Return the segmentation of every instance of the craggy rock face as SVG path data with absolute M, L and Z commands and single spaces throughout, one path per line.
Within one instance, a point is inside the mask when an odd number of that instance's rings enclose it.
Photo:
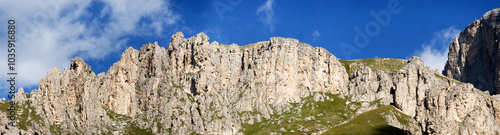
M 38 115 L 42 115 L 47 118 L 39 125 L 56 125 L 68 133 L 79 130 L 86 133 L 103 133 L 112 132 L 112 129 L 122 130 L 124 127 L 114 121 L 108 114 L 113 113 L 125 117 L 142 117 L 156 121 L 139 121 L 139 127 L 154 127 L 153 132 L 160 133 L 159 128 L 170 129 L 170 133 L 177 134 L 194 132 L 205 133 L 224 133 L 233 134 L 238 133 L 241 128 L 241 123 L 252 123 L 257 120 L 270 117 L 270 114 L 286 110 L 290 103 L 299 102 L 302 97 L 310 96 L 314 92 L 325 92 L 337 94 L 345 93 L 348 78 L 344 68 L 335 56 L 324 49 L 310 46 L 295 39 L 281 38 L 276 37 L 269 40 L 246 46 L 230 45 L 223 45 L 216 42 L 209 43 L 209 38 L 202 33 L 188 39 L 180 32 L 173 35 L 168 49 L 161 47 L 156 43 L 144 45 L 140 51 L 130 48 L 123 53 L 121 60 L 113 65 L 106 74 L 102 73 L 96 76 L 88 65 L 79 57 L 71 61 L 70 70 L 61 71 L 56 68 L 52 68 L 48 75 L 40 81 L 40 88 L 31 94 L 37 99 L 31 99 Z M 255 112 L 259 115 L 252 115 L 243 112 Z M 95 125 L 102 125 L 96 129 Z
M 180 32 L 173 35 L 167 49 L 159 46 L 156 42 L 144 45 L 138 50 L 131 48 L 122 53 L 121 60 L 114 64 L 107 72 L 96 75 L 81 58 L 72 59 L 69 70 L 61 71 L 54 66 L 40 82 L 39 89 L 27 94 L 20 89 L 14 100 L 23 111 L 19 119 L 26 124 L 15 127 L 7 126 L 7 114 L 0 111 L 0 132 L 7 134 L 133 134 L 141 133 L 152 134 L 242 134 L 245 125 L 255 124 L 272 118 L 277 122 L 272 125 L 287 122 L 280 120 L 285 113 L 305 107 L 315 102 L 332 103 L 346 102 L 336 106 L 352 113 L 322 112 L 305 116 L 294 116 L 288 119 L 302 119 L 307 122 L 317 122 L 324 128 L 310 129 L 301 125 L 297 127 L 301 133 L 321 133 L 335 126 L 330 121 L 322 123 L 319 118 L 330 113 L 347 120 L 364 113 L 381 107 L 396 109 L 390 114 L 381 114 L 388 124 L 413 134 L 493 134 L 500 133 L 500 103 L 496 96 L 492 96 L 477 89 L 473 85 L 448 78 L 432 70 L 417 57 L 407 60 L 394 60 L 395 66 L 381 66 L 380 63 L 391 63 L 391 59 L 372 60 L 372 64 L 354 63 L 356 68 L 349 76 L 344 65 L 350 67 L 349 63 L 342 62 L 323 48 L 313 47 L 295 39 L 274 37 L 269 40 L 244 46 L 220 44 L 216 42 L 210 43 L 208 37 L 202 33 L 188 39 Z M 498 30 L 490 27 L 497 27 L 498 14 L 498 9 L 488 13 L 480 20 L 473 23 L 462 32 L 460 39 L 454 39 L 450 46 L 449 60 L 444 75 L 466 81 L 474 74 L 485 75 L 488 84 L 500 84 L 489 78 L 498 78 L 498 42 L 490 39 L 498 39 Z M 288 128 L 270 129 L 274 133 L 292 132 Z M 402 114 L 408 118 L 402 121 Z M 4 105 L 5 101 L 0 101 L 0 105 Z M 347 121 L 336 121 L 340 124 Z
M 491 95 L 500 93 L 500 14 L 500 8 L 499 8 L 486 12 L 481 19 L 475 21 L 465 28 L 465 30 L 460 33 L 460 37 L 458 39 L 454 39 L 450 44 L 447 63 L 443 71 L 443 75 L 463 82 L 472 83 L 475 87 L 484 91 L 489 91 Z

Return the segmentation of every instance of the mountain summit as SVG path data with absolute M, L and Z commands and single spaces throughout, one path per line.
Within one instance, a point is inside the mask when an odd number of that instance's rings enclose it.
M 460 33 L 460 37 L 454 39 L 450 44 L 448 58 L 443 74 L 449 77 L 463 82 L 472 83 L 476 88 L 490 92 L 490 94 L 500 94 L 500 17 L 500 8 L 499 8 L 486 12 L 481 19 L 475 21 L 465 28 L 465 30 Z

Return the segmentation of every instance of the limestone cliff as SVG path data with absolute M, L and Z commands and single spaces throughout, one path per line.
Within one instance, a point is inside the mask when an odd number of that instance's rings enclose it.
M 447 62 L 442 74 L 463 82 L 472 83 L 475 87 L 484 91 L 489 91 L 491 95 L 500 93 L 500 18 L 500 8 L 499 8 L 486 12 L 481 19 L 475 21 L 468 26 L 461 32 L 459 37 L 454 39 L 450 44 Z
M 45 118 L 37 125 L 40 129 L 30 128 L 24 129 L 23 133 L 45 132 L 49 129 L 53 129 L 63 133 L 112 133 L 123 134 L 129 125 L 142 129 L 151 129 L 151 133 L 170 133 L 174 134 L 195 132 L 199 133 L 236 134 L 241 130 L 241 123 L 251 123 L 267 118 L 272 114 L 286 110 L 290 103 L 299 102 L 301 97 L 306 97 L 315 92 L 336 93 L 334 94 L 346 93 L 347 74 L 337 58 L 324 49 L 307 45 L 294 39 L 276 38 L 246 46 L 230 45 L 225 45 L 215 42 L 209 43 L 208 37 L 202 33 L 186 40 L 181 32 L 174 34 L 167 50 L 161 47 L 157 43 L 144 45 L 139 51 L 129 47 L 122 55 L 121 60 L 113 65 L 108 72 L 95 75 L 87 64 L 80 57 L 72 60 L 70 69 L 62 71 L 55 67 L 40 82 L 40 88 L 31 92 L 31 98 L 27 99 L 36 114 Z

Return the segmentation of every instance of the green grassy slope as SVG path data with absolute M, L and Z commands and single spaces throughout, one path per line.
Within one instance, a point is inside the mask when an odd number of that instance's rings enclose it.
M 400 69 L 407 64 L 407 61 L 405 60 L 390 58 L 371 58 L 369 59 L 349 60 L 339 60 L 346 69 L 346 70 L 349 75 L 362 65 L 370 67 L 373 71 L 383 71 L 387 73 L 395 73 Z
M 312 96 L 303 98 L 301 103 L 291 103 L 292 111 L 272 115 L 270 119 L 264 120 L 260 122 L 252 124 L 242 124 L 243 128 L 241 131 L 245 134 L 269 134 L 273 132 L 285 134 L 309 134 L 321 130 L 325 130 L 337 125 L 354 117 L 356 110 L 360 107 L 361 103 L 357 102 L 347 102 L 348 97 L 343 97 L 326 93 L 323 94 L 334 100 L 317 101 L 312 100 Z
M 411 117 L 400 112 L 396 110 L 393 106 L 387 105 L 364 113 L 359 115 L 352 119 L 347 123 L 340 125 L 329 130 L 323 133 L 325 135 L 357 135 L 361 134 L 368 135 L 389 135 L 394 134 L 396 135 L 405 134 L 404 130 L 394 127 L 388 124 L 384 118 L 384 115 L 390 115 L 394 114 L 396 117 L 399 123 L 406 125 L 410 123 L 409 119 L 411 119 Z
M 39 123 L 43 124 L 43 118 L 35 113 L 35 108 L 30 105 L 32 104 L 28 101 L 26 101 L 22 103 L 16 103 L 15 107 L 16 111 L 16 126 L 21 129 L 26 130 L 35 123 Z M 8 101 L 0 101 L 0 111 L 4 113 L 11 113 L 9 112 L 11 111 L 7 110 L 10 106 L 10 102 Z M 29 98 L 29 94 L 25 94 L 28 96 Z

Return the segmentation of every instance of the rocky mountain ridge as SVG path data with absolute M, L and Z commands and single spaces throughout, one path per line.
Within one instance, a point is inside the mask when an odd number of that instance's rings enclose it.
M 337 134 L 348 126 L 373 125 L 368 127 L 358 128 L 365 133 L 446 134 L 499 134 L 500 110 L 498 95 L 492 96 L 475 88 L 472 84 L 460 82 L 442 75 L 432 70 L 416 56 L 407 61 L 387 58 L 358 60 L 340 60 L 323 48 L 313 47 L 295 39 L 274 37 L 269 40 L 244 46 L 220 44 L 214 41 L 210 43 L 208 37 L 202 33 L 187 39 L 179 32 L 173 35 L 167 49 L 159 46 L 157 42 L 144 45 L 138 50 L 130 48 L 123 52 L 121 59 L 105 73 L 95 74 L 81 58 L 76 58 L 71 61 L 70 68 L 62 71 L 54 66 L 41 81 L 39 88 L 27 95 L 21 87 L 14 100 L 17 104 L 18 127 L 7 126 L 7 116 L 5 109 L 0 112 L 0 133 L 5 134 L 247 134 Z M 4 108 L 7 102 L 0 100 L 0 107 Z

